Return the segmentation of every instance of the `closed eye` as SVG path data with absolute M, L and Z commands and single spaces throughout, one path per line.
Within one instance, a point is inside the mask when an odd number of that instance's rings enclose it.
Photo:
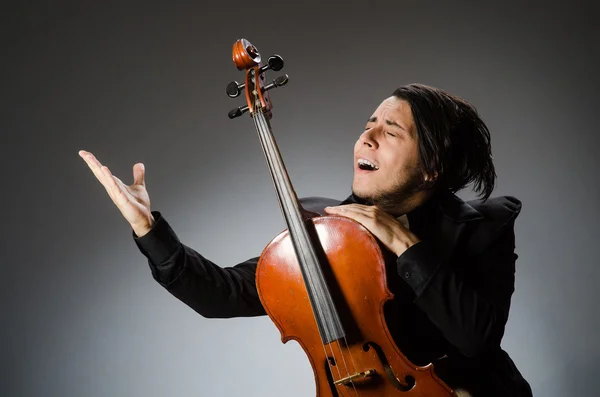
M 387 134 L 393 137 L 397 137 L 397 135 L 393 133 L 389 132 L 386 132 Z

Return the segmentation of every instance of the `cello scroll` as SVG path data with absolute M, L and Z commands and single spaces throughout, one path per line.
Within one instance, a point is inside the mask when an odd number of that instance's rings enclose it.
M 236 81 L 232 81 L 226 86 L 226 94 L 232 98 L 238 97 L 243 89 L 245 91 L 246 105 L 233 109 L 229 113 L 229 118 L 236 118 L 249 111 L 252 116 L 259 107 L 270 119 L 272 106 L 268 91 L 274 88 L 286 85 L 289 79 L 287 74 L 279 77 L 269 84 L 265 84 L 267 70 L 280 71 L 283 67 L 284 63 L 282 57 L 278 55 L 269 56 L 267 63 L 262 62 L 262 58 L 257 48 L 245 39 L 239 39 L 233 44 L 232 55 L 233 61 L 238 70 L 246 70 L 245 81 L 241 84 Z

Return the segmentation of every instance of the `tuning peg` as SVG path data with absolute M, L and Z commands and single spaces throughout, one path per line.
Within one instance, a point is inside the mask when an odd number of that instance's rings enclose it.
M 235 118 L 240 116 L 249 110 L 248 106 L 244 106 L 237 108 L 233 109 L 228 113 L 228 117 L 231 119 Z
M 228 84 L 226 88 L 226 92 L 229 97 L 234 98 L 240 95 L 241 91 L 245 86 L 245 83 L 240 84 L 236 81 L 233 81 Z
M 261 73 L 269 69 L 274 71 L 278 71 L 282 69 L 284 65 L 284 62 L 282 57 L 278 55 L 273 55 L 268 58 L 267 63 L 267 64 L 262 66 L 259 71 L 259 73 Z
M 286 73 L 286 75 L 277 77 L 273 82 L 267 85 L 263 88 L 263 91 L 267 91 L 272 89 L 278 87 L 282 86 L 288 83 L 289 79 L 289 77 Z

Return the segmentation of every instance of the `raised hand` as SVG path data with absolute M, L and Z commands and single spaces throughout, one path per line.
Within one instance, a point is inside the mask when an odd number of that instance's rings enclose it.
M 126 185 L 117 177 L 112 174 L 108 167 L 102 165 L 92 153 L 80 149 L 78 153 L 85 161 L 98 180 L 104 187 L 112 200 L 129 223 L 137 236 L 140 237 L 147 233 L 152 227 L 154 219 L 151 213 L 149 196 L 145 184 L 145 169 L 143 163 L 136 163 L 133 167 L 133 173 L 134 181 L 132 185 Z

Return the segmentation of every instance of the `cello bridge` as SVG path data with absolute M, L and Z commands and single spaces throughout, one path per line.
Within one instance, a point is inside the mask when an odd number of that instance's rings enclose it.
M 334 382 L 335 385 L 347 385 L 356 379 L 361 378 L 365 378 L 374 375 L 376 371 L 373 368 L 369 370 L 357 373 L 335 381 Z

